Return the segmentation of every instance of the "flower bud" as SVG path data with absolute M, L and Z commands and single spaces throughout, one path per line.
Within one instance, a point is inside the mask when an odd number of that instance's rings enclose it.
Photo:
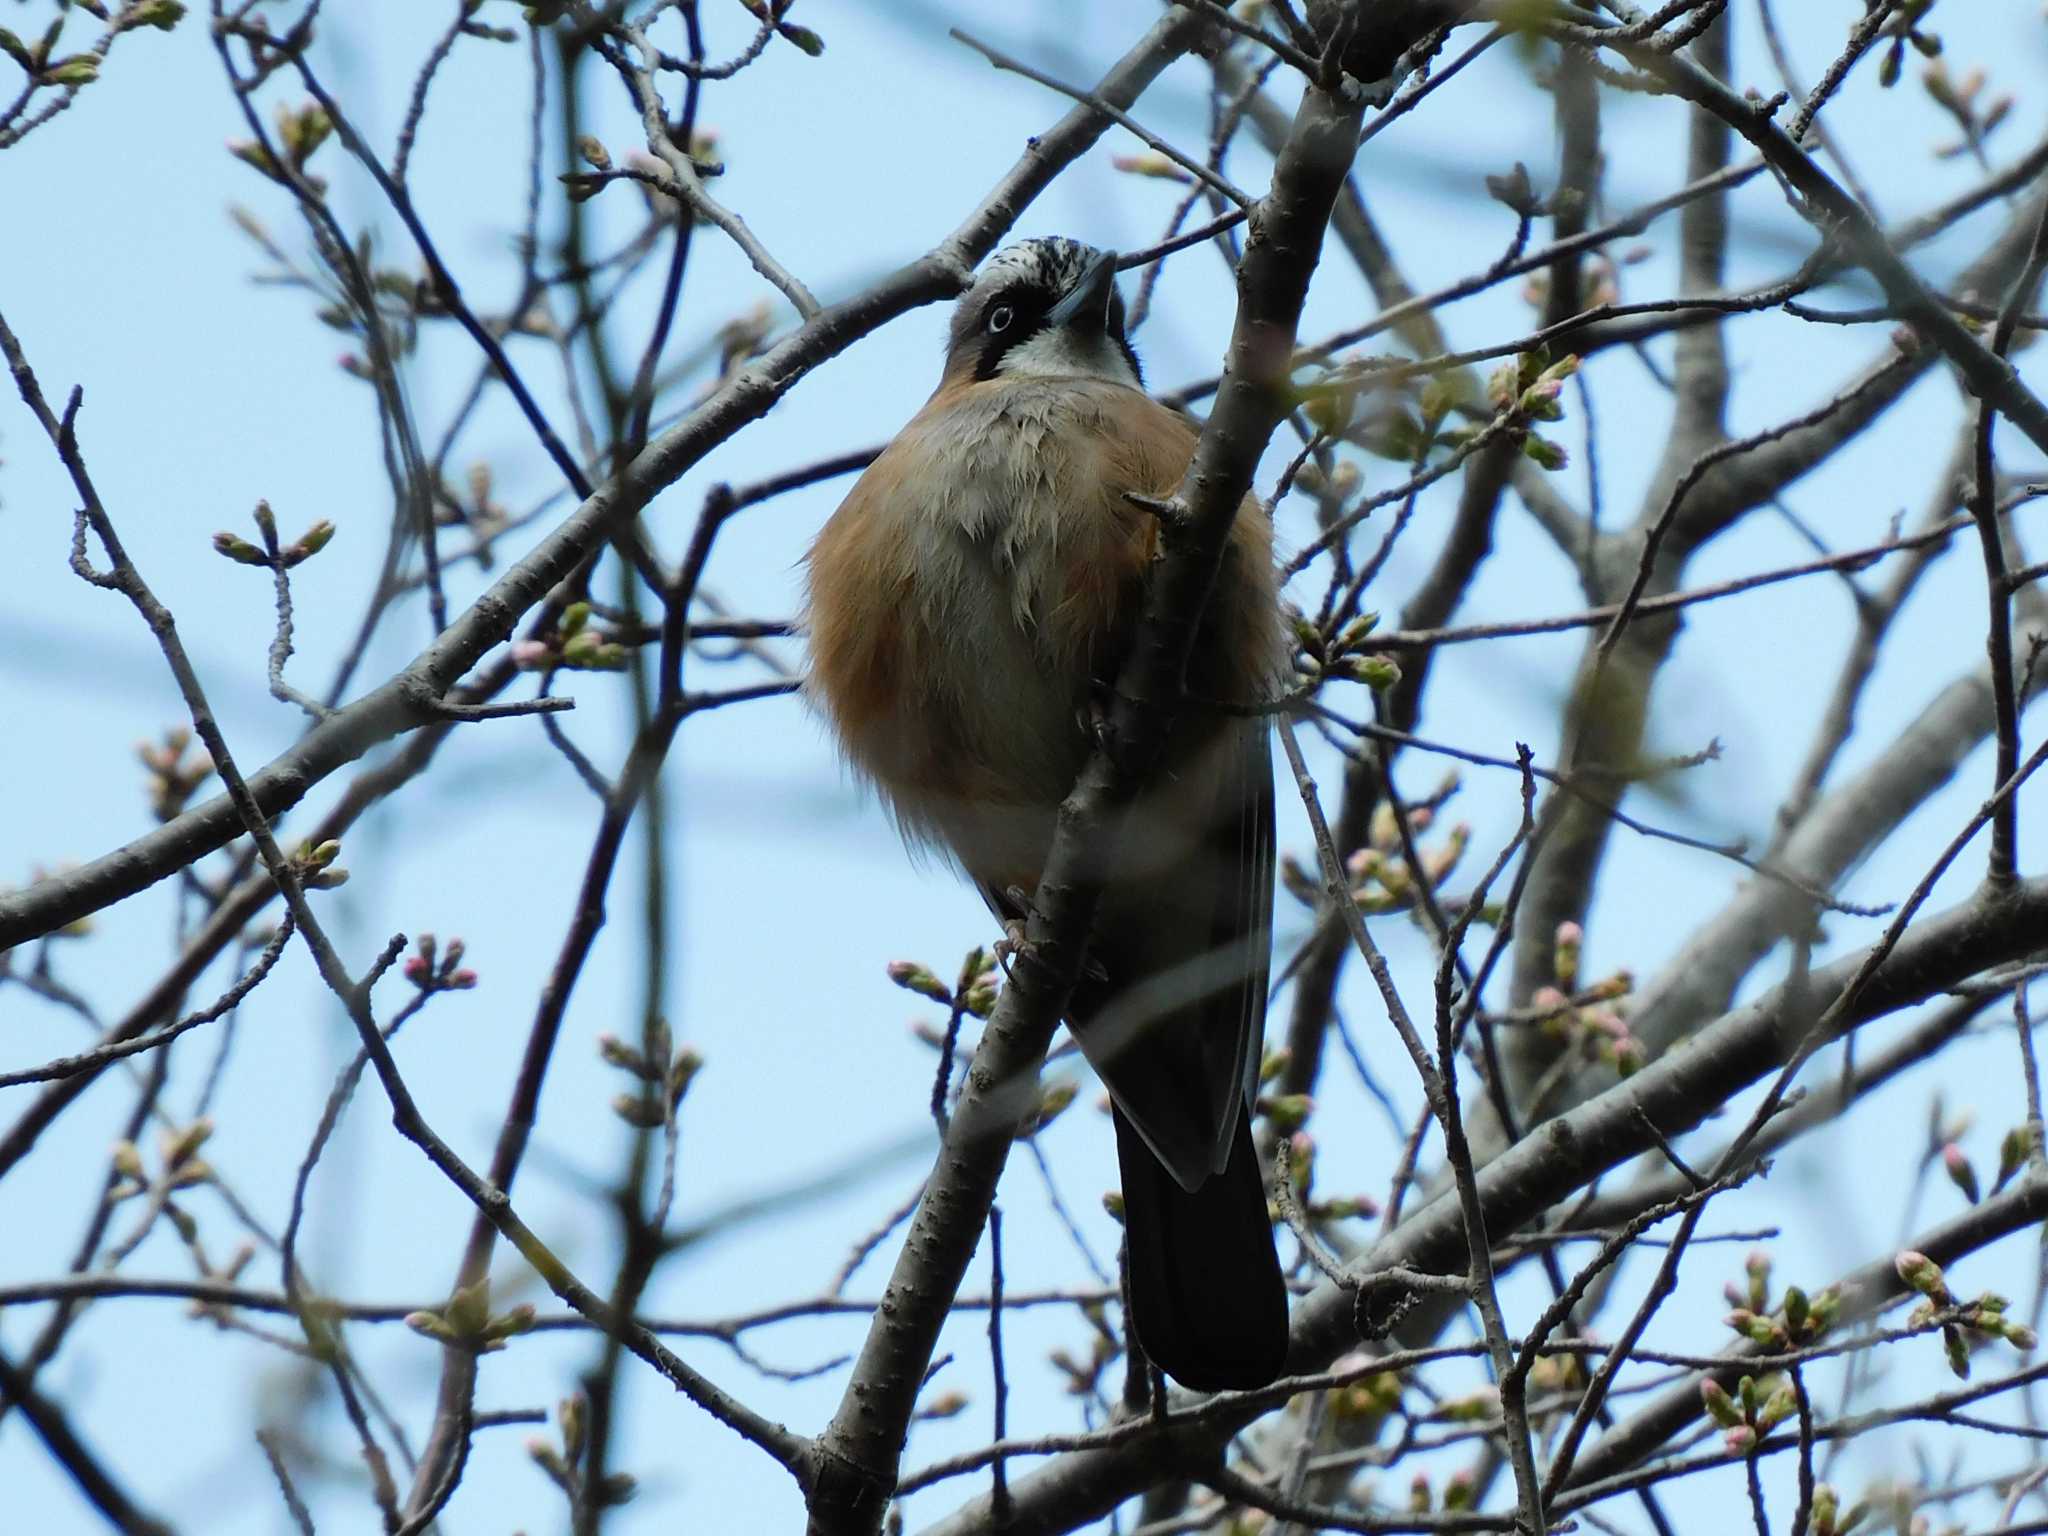
M 2026 1165 L 2034 1152 L 2034 1138 L 2031 1124 L 2022 1124 L 2012 1128 L 2001 1140 L 1998 1174 L 1994 1186 L 1994 1193 L 2001 1188 Z
M 585 1446 L 588 1418 L 588 1399 L 583 1393 L 577 1392 L 560 1400 L 557 1409 L 558 1422 L 561 1428 L 563 1449 L 569 1462 L 580 1461 Z
M 336 527 L 330 520 L 322 519 L 313 524 L 290 546 L 282 552 L 283 562 L 287 568 L 294 567 L 321 551 L 331 541 Z
M 1154 151 L 1141 154 L 1113 155 L 1110 160 L 1114 168 L 1123 173 L 1188 184 L 1192 178 L 1172 160 L 1163 154 Z
M 940 1004 L 950 1006 L 952 1002 L 951 992 L 925 967 L 910 961 L 893 961 L 885 968 L 889 979 L 897 985 Z
M 704 1065 L 704 1058 L 701 1052 L 693 1046 L 686 1044 L 675 1052 L 671 1060 L 669 1070 L 669 1084 L 672 1104 L 679 1101 Z
M 611 1099 L 611 1108 L 616 1115 L 628 1124 L 643 1130 L 660 1129 L 665 1123 L 665 1113 L 661 1106 L 636 1093 L 620 1093 Z
M 1446 1482 L 1443 1494 L 1443 1508 L 1449 1512 L 1463 1511 L 1472 1507 L 1476 1494 L 1476 1477 L 1470 1469 L 1459 1469 Z
M 1945 1358 L 1952 1372 L 1958 1379 L 1967 1380 L 1970 1374 L 1969 1345 L 1963 1330 L 1953 1326 L 1944 1326 L 1942 1330 Z
M 1803 1290 L 1796 1286 L 1789 1286 L 1785 1292 L 1783 1306 L 1787 1327 L 1795 1337 L 1802 1333 L 1809 1318 L 1809 1301 Z
M 251 566 L 266 567 L 270 563 L 266 554 L 256 546 L 223 529 L 212 536 L 212 544 L 217 553 L 236 562 Z
M 1941 1268 L 1924 1254 L 1913 1250 L 1905 1250 L 1895 1255 L 1894 1268 L 1901 1281 L 1911 1289 L 1941 1305 L 1947 1305 L 1952 1299 Z
M 1305 1197 L 1313 1182 L 1316 1148 L 1313 1137 L 1305 1131 L 1298 1131 L 1288 1137 L 1286 1149 L 1288 1160 L 1287 1171 L 1290 1182 L 1298 1197 Z
M 1314 1107 L 1314 1098 L 1306 1094 L 1293 1094 L 1260 1098 L 1257 1108 L 1266 1115 L 1276 1133 L 1290 1136 L 1305 1124 Z
M 1959 1145 L 1952 1141 L 1942 1147 L 1941 1158 L 1944 1170 L 1951 1183 L 1960 1190 L 1971 1203 L 1979 1201 L 1979 1187 L 1973 1167 Z
M 1382 653 L 1350 659 L 1340 672 L 1376 691 L 1384 692 L 1398 685 L 1402 677 L 1401 666 L 1391 657 Z
M 1776 1389 L 1762 1405 L 1758 1413 L 1756 1423 L 1760 1432 L 1766 1432 L 1795 1413 L 1797 1408 L 1796 1396 L 1788 1385 Z
M 1711 1377 L 1703 1377 L 1700 1386 L 1700 1394 L 1705 1408 L 1716 1424 L 1724 1428 L 1731 1428 L 1742 1422 L 1741 1412 L 1722 1385 Z
M 40 73 L 40 83 L 76 88 L 92 83 L 98 78 L 100 60 L 94 55 L 88 53 L 70 56 L 47 66 Z

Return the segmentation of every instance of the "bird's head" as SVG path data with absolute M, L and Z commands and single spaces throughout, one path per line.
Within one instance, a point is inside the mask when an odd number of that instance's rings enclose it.
M 1142 389 L 1141 368 L 1124 330 L 1124 306 L 1115 281 L 1116 253 L 1098 250 L 1070 238 L 1036 238 L 1007 247 L 989 260 L 953 312 L 945 374 L 948 380 L 988 380 L 1000 377 L 1076 377 L 1102 379 Z

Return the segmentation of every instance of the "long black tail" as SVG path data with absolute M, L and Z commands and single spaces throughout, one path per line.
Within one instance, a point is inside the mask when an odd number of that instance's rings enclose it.
M 1280 1375 L 1288 1345 L 1288 1296 L 1279 1265 L 1248 1114 L 1240 1115 L 1227 1168 L 1191 1193 L 1180 1186 L 1118 1110 L 1115 1114 L 1124 1201 L 1131 1323 L 1148 1358 L 1184 1387 L 1201 1391 L 1244 1390 L 1266 1385 Z

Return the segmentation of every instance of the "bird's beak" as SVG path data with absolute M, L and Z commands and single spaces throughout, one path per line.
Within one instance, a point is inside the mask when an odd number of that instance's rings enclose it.
M 1111 298 L 1114 293 L 1118 257 L 1115 251 L 1102 251 L 1094 257 L 1073 288 L 1048 313 L 1047 322 L 1050 326 L 1063 327 L 1100 334 L 1106 331 Z

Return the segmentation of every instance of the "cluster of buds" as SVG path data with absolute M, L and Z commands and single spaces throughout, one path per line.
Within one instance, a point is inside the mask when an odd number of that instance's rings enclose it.
M 182 1127 L 167 1128 L 160 1137 L 159 1148 L 162 1167 L 156 1182 L 169 1191 L 187 1188 L 212 1180 L 214 1170 L 198 1153 L 214 1131 L 212 1118 L 203 1116 Z M 113 1144 L 112 1165 L 117 1176 L 106 1197 L 111 1204 L 144 1194 L 153 1187 L 135 1142 L 124 1139 Z
M 631 181 L 639 187 L 649 215 L 666 223 L 687 215 L 699 227 L 712 222 L 706 212 L 692 209 L 678 185 L 677 172 L 667 160 L 642 148 L 626 152 L 622 165 L 616 165 L 607 147 L 596 136 L 585 134 L 577 139 L 577 155 L 590 169 L 586 171 L 571 170 L 557 175 L 571 203 L 586 203 L 616 181 Z M 726 167 L 714 157 L 719 136 L 714 129 L 702 129 L 692 134 L 687 155 L 691 174 L 700 182 L 723 175 Z
M 1403 1392 L 1402 1380 L 1396 1372 L 1375 1371 L 1328 1393 L 1328 1411 L 1338 1422 L 1367 1431 L 1374 1430 L 1386 1417 L 1399 1410 Z M 1338 1375 L 1370 1365 L 1373 1357 L 1356 1352 L 1334 1362 L 1330 1371 Z
M 1415 845 L 1420 870 L 1409 863 L 1399 821 L 1391 805 L 1383 801 L 1376 809 L 1369 827 L 1366 844 L 1347 857 L 1345 869 L 1350 897 L 1362 912 L 1375 915 L 1408 910 L 1417 900 L 1418 879 L 1433 890 L 1441 888 L 1461 860 L 1470 842 L 1471 825 L 1461 821 L 1450 824 L 1436 841 L 1424 847 L 1420 839 L 1437 825 L 1436 805 L 1455 784 L 1454 778 L 1431 802 L 1407 809 L 1407 842 Z M 1322 897 L 1322 885 L 1291 855 L 1281 859 L 1280 877 L 1284 887 L 1305 905 L 1314 906 Z
M 579 137 L 576 145 L 578 157 L 591 168 L 591 172 L 567 171 L 558 176 L 571 203 L 584 203 L 594 197 L 615 179 L 613 161 L 607 148 L 597 136 L 586 134 Z M 628 157 L 637 168 L 666 182 L 669 175 L 666 166 L 655 157 L 644 152 L 638 152 Z M 650 207 L 658 212 L 675 210 L 675 200 L 667 194 L 656 192 L 643 186 L 650 194 Z M 660 207 L 654 207 L 654 197 L 660 198 Z
M 1490 196 L 1528 222 L 1538 218 L 1575 217 L 1581 213 L 1587 201 L 1585 193 L 1578 187 L 1560 186 L 1547 199 L 1537 194 L 1525 164 L 1517 160 L 1508 173 L 1484 176 L 1484 183 Z
M 1366 650 L 1366 644 L 1381 616 L 1369 611 L 1353 620 L 1334 635 L 1326 635 L 1321 628 L 1296 612 L 1289 615 L 1299 654 L 1305 658 L 1310 677 L 1360 683 L 1380 693 L 1399 685 L 1402 675 L 1399 665 L 1390 655 Z
M 1901 1281 L 1924 1299 L 1908 1316 L 1908 1326 L 1916 1328 L 1939 1322 L 1947 1363 L 1956 1377 L 1967 1380 L 1970 1372 L 1970 1354 L 1974 1344 L 1992 1338 L 2002 1338 L 2022 1353 L 2033 1351 L 2039 1341 L 2035 1329 L 2005 1316 L 2009 1301 L 1998 1293 L 1986 1292 L 1969 1302 L 1957 1302 L 1939 1265 L 1924 1253 L 1906 1249 L 1895 1256 L 1894 1269 Z
M 438 944 L 435 934 L 424 932 L 418 936 L 413 954 L 407 958 L 402 969 L 404 977 L 422 992 L 471 989 L 477 985 L 478 977 L 474 970 L 460 965 L 467 947 L 460 937 L 450 938 L 443 947 Z
M 1946 1177 L 1973 1205 L 1983 1197 L 1976 1169 L 1959 1143 L 1968 1126 L 1968 1118 L 1964 1117 L 1944 1135 L 1937 1122 L 1933 1132 L 1938 1144 L 1937 1155 Z M 2001 1140 L 1997 1173 L 1990 1193 L 1997 1194 L 2033 1160 L 2036 1152 L 2036 1135 L 2032 1126 L 2024 1122 L 2011 1128 Z
M 791 8 L 793 0 L 739 0 L 745 9 L 763 24 L 772 26 L 776 34 L 808 56 L 815 58 L 821 56 L 825 49 L 824 40 L 812 29 L 787 23 L 783 18 Z
M 1542 1355 L 1532 1365 L 1527 1376 L 1527 1394 L 1532 1404 L 1532 1413 L 1539 1423 L 1548 1421 L 1566 1406 L 1574 1404 L 1583 1397 L 1588 1381 L 1583 1358 L 1575 1352 Z
M 187 11 L 181 0 L 142 0 L 113 15 L 102 0 L 71 0 L 72 4 L 112 27 L 98 50 L 52 58 L 52 52 L 62 32 L 63 9 L 36 42 L 29 43 L 10 30 L 0 27 L 0 50 L 29 75 L 31 89 L 38 86 L 74 90 L 97 81 L 104 51 L 115 34 L 147 26 L 170 32 Z
M 1723 1294 L 1733 1309 L 1724 1320 L 1731 1329 L 1762 1349 L 1777 1351 L 1808 1346 L 1819 1341 L 1839 1319 L 1841 1307 L 1840 1287 L 1830 1286 L 1811 1296 L 1796 1285 L 1788 1286 L 1774 1304 L 1770 1288 L 1772 1261 L 1763 1249 L 1755 1249 L 1746 1257 L 1744 1282 L 1724 1284 Z
M 1991 132 L 2008 117 L 2016 104 L 2013 94 L 2001 92 L 1980 106 L 1979 99 L 1987 80 L 1982 68 L 1969 69 L 1960 79 L 1951 76 L 1944 61 L 1937 57 L 1929 64 L 1921 77 L 1928 96 L 1955 120 L 1962 133 L 1962 140 L 1935 149 L 1938 158 L 1949 159 L 1977 151 Z
M 114 27 L 116 31 L 125 31 L 147 26 L 165 32 L 172 31 L 187 11 L 187 6 L 180 0 L 143 0 L 138 4 L 131 4 L 116 14 L 110 11 L 104 0 L 70 0 L 72 4 Z
M 1934 0 L 1904 0 L 1893 7 L 1879 34 L 1890 41 L 1880 61 L 1878 76 L 1880 86 L 1887 89 L 1897 84 L 1902 75 L 1905 51 L 1909 45 L 1922 56 L 1931 59 L 1938 58 L 1944 49 L 1939 35 L 1922 30 L 1920 24 L 1932 7 Z
M 1256 1100 L 1256 1112 L 1266 1117 L 1270 1126 L 1278 1135 L 1291 1136 L 1302 1131 L 1315 1107 L 1313 1097 L 1305 1093 L 1281 1094 L 1262 1094 Z M 1304 1188 L 1297 1180 L 1296 1189 Z
M 215 769 L 210 757 L 202 751 L 187 761 L 186 754 L 192 743 L 191 731 L 183 727 L 174 727 L 165 731 L 160 744 L 142 741 L 136 744 L 137 756 L 149 774 L 148 791 L 151 810 L 159 822 L 169 822 L 180 814 L 197 788 Z
M 613 634 L 591 625 L 592 608 L 588 602 L 575 602 L 564 608 L 553 638 L 515 641 L 511 654 L 516 666 L 525 671 L 579 670 L 598 671 L 622 671 L 627 663 L 628 647 Z
M 1573 920 L 1560 923 L 1554 940 L 1553 963 L 1554 984 L 1538 988 L 1531 997 L 1529 1015 L 1544 1035 L 1576 1049 L 1588 1060 L 1611 1066 L 1622 1077 L 1630 1076 L 1648 1062 L 1647 1048 L 1630 1030 L 1626 1019 L 1615 1005 L 1633 991 L 1633 974 L 1624 967 L 1594 982 L 1581 985 L 1580 968 L 1584 937 L 1582 926 Z
M 1477 406 L 1475 387 L 1463 372 L 1439 373 L 1417 378 L 1408 359 L 1387 354 L 1350 356 L 1301 392 L 1299 406 L 1322 436 L 1354 444 L 1367 453 L 1419 472 L 1436 450 L 1463 448 L 1481 429 L 1475 425 L 1446 426 L 1454 414 Z M 1342 494 L 1324 509 L 1326 520 L 1357 485 L 1361 476 L 1346 462 L 1334 472 Z M 1305 469 L 1296 479 L 1303 489 L 1318 494 L 1320 478 Z
M 1425 1472 L 1416 1473 L 1410 1483 L 1407 1507 L 1411 1513 L 1425 1514 L 1437 1511 L 1454 1514 L 1472 1509 L 1478 1488 L 1476 1475 L 1471 1469 L 1460 1469 L 1445 1480 L 1440 1503 L 1436 1498 L 1430 1476 Z
M 1505 422 L 1508 439 L 1517 445 L 1525 456 L 1549 472 L 1566 468 L 1570 458 L 1564 446 L 1533 431 L 1533 423 L 1554 423 L 1564 418 L 1560 397 L 1564 382 L 1578 370 L 1580 360 L 1574 354 L 1552 363 L 1546 350 L 1523 353 L 1498 367 L 1488 379 L 1488 394 L 1499 419 Z
M 494 1315 L 490 1309 L 490 1284 L 487 1278 L 457 1289 L 443 1308 L 418 1310 L 407 1315 L 404 1322 L 416 1332 L 450 1346 L 481 1354 L 501 1350 L 510 1338 L 531 1330 L 536 1320 L 536 1307 L 526 1302 Z
M 586 1502 L 582 1495 L 581 1476 L 576 1470 L 588 1443 L 589 1404 L 585 1394 L 578 1392 L 561 1400 L 556 1408 L 560 1439 L 559 1446 L 542 1435 L 529 1436 L 525 1444 L 529 1458 L 577 1505 L 592 1504 L 603 1509 L 626 1504 L 637 1493 L 637 1480 L 629 1473 L 615 1472 L 605 1475 Z
M 1776 1373 L 1760 1379 L 1744 1374 L 1732 1395 L 1712 1376 L 1703 1377 L 1699 1389 L 1706 1412 L 1724 1432 L 1725 1445 L 1730 1454 L 1751 1455 L 1771 1430 L 1797 1412 L 1797 1397 L 1788 1380 Z
M 211 541 L 216 552 L 237 563 L 271 569 L 292 569 L 325 548 L 335 534 L 335 526 L 329 519 L 318 520 L 290 544 L 280 544 L 273 512 L 266 501 L 259 501 L 252 516 L 264 541 L 259 546 L 225 530 L 216 533 Z
M 1551 204 L 1536 193 L 1526 166 L 1522 161 L 1516 161 L 1509 172 L 1501 174 L 1489 174 L 1484 177 L 1484 184 L 1490 196 L 1517 214 L 1519 218 L 1532 221 L 1552 211 Z
M 280 102 L 274 112 L 277 145 L 282 150 L 285 162 L 282 166 L 262 142 L 250 139 L 234 139 L 227 142 L 228 152 L 270 179 L 288 187 L 299 181 L 317 194 L 324 191 L 324 181 L 305 172 L 306 163 L 332 133 L 334 124 L 325 109 L 316 101 L 309 100 L 294 107 Z
M 1503 1414 L 1499 1387 L 1489 1384 L 1456 1397 L 1443 1399 L 1425 1417 L 1427 1422 L 1470 1424 L 1489 1424 L 1498 1422 Z
M 948 1009 L 952 1013 L 985 1020 L 993 1013 L 1001 991 L 1000 971 L 994 954 L 979 946 L 965 956 L 957 981 L 951 989 L 921 963 L 904 960 L 890 962 L 886 968 L 887 977 L 898 986 Z M 922 1021 L 913 1021 L 912 1030 L 922 1040 L 936 1048 L 944 1045 L 945 1032 Z
M 643 1085 L 639 1090 L 622 1092 L 614 1097 L 610 1107 L 621 1119 L 641 1130 L 664 1128 L 704 1063 L 702 1054 L 692 1045 L 674 1046 L 667 1021 L 657 1017 L 642 1048 L 632 1046 L 610 1033 L 599 1034 L 597 1044 L 600 1056 L 608 1064 L 630 1074 Z
M 1339 460 L 1327 475 L 1314 461 L 1304 462 L 1296 474 L 1292 485 L 1306 494 L 1316 497 L 1323 505 L 1326 520 L 1333 518 L 1363 485 L 1363 473 L 1356 464 L 1348 460 Z
M 1454 397 L 1434 380 L 1418 390 L 1409 382 L 1374 384 L 1369 370 L 1360 378 L 1353 366 L 1347 365 L 1305 391 L 1301 404 L 1304 415 L 1322 436 L 1356 445 L 1371 455 L 1420 469 L 1433 449 L 1457 436 L 1439 432 L 1454 403 Z
M 1842 1509 L 1839 1492 L 1829 1483 L 1819 1483 L 1814 1488 L 1810 1513 L 1809 1529 L 1813 1536 L 1847 1536 L 1862 1525 L 1871 1512 L 1868 1502 L 1859 1500 L 1846 1511 Z
M 310 890 L 325 890 L 338 888 L 348 881 L 351 872 L 335 863 L 343 849 L 339 840 L 329 839 L 316 844 L 310 841 L 303 842 L 291 860 L 302 888 Z

